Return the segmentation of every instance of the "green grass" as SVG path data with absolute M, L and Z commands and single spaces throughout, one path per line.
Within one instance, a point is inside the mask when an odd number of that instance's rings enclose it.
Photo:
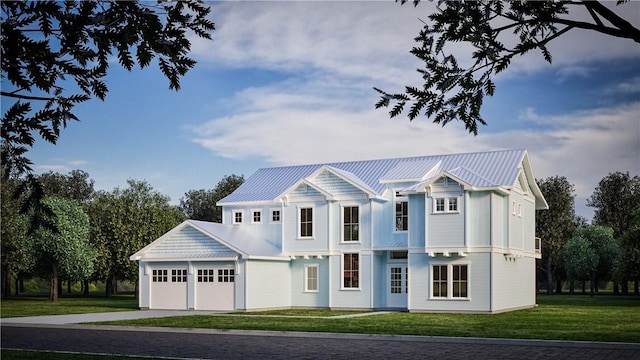
M 197 315 L 193 316 L 119 321 L 104 323 L 114 325 L 147 326 L 194 328 L 321 332 L 439 336 L 562 340 L 620 342 L 640 342 L 640 297 L 628 297 L 600 296 L 592 298 L 585 296 L 566 296 L 539 296 L 539 306 L 535 308 L 499 314 L 440 314 L 418 313 L 398 313 L 342 319 L 330 318 L 325 319 L 309 318 L 243 316 L 234 315 L 214 316 Z M 317 310 L 306 310 L 299 313 L 315 316 Z M 290 314 L 288 310 L 270 312 L 268 313 L 286 315 Z
M 138 302 L 133 295 L 115 295 L 109 298 L 95 296 L 85 297 L 79 296 L 61 297 L 57 303 L 50 302 L 47 297 L 19 297 L 3 298 L 0 303 L 0 316 L 4 318 L 12 317 L 74 314 L 138 310 Z
M 217 316 L 194 315 L 182 317 L 132 320 L 102 323 L 110 325 L 148 326 L 194 328 L 321 332 L 441 336 L 568 340 L 640 343 L 640 297 L 603 295 L 592 297 L 580 295 L 556 295 L 552 296 L 538 295 L 539 307 L 494 315 L 474 314 L 397 313 L 341 319 L 332 316 L 361 313 L 356 311 L 305 310 L 297 309 L 223 315 Z M 131 295 L 109 297 L 62 297 L 58 303 L 51 303 L 45 298 L 26 297 L 2 299 L 1 316 L 8 317 L 83 313 L 134 310 L 138 308 L 137 300 Z M 327 318 L 293 318 L 288 316 L 310 316 Z
M 360 314 L 372 312 L 372 310 L 340 310 L 318 309 L 287 309 L 283 310 L 274 310 L 251 312 L 240 312 L 235 314 L 247 315 L 272 316 L 303 316 L 326 317 L 340 316 L 343 315 Z

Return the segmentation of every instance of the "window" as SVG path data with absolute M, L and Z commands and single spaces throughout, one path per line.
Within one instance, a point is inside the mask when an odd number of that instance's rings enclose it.
M 390 268 L 390 293 L 395 294 L 401 294 L 403 289 L 402 276 L 402 267 L 394 267 Z
M 234 269 L 218 269 L 218 282 L 223 283 L 227 283 L 234 282 Z
M 359 208 L 356 206 L 352 207 L 343 207 L 343 241 L 359 241 Z
M 521 217 L 522 217 L 523 213 L 523 208 L 522 203 L 518 203 L 518 216 Z
M 408 252 L 406 251 L 390 251 L 389 254 L 389 259 L 393 260 L 394 259 L 407 259 L 408 257 Z
M 313 237 L 313 208 L 300 208 L 299 211 L 300 216 L 299 217 L 300 221 L 299 225 L 299 234 L 301 238 L 306 237 Z
M 354 288 L 359 288 L 359 254 L 343 254 L 343 288 L 347 289 Z
M 215 274 L 214 269 L 198 269 L 197 274 L 197 282 L 206 282 L 213 283 L 215 278 Z
M 305 292 L 318 292 L 318 265 L 309 265 L 305 267 Z
M 434 265 L 433 268 L 432 297 L 447 297 L 447 265 Z
M 272 222 L 280 222 L 280 210 L 272 210 Z
M 152 282 L 168 282 L 168 270 L 164 269 L 161 269 L 155 270 L 155 268 L 152 272 Z
M 171 280 L 173 282 L 187 282 L 187 270 L 185 269 L 172 269 L 172 273 Z
M 242 211 L 234 211 L 233 214 L 233 223 L 236 224 L 241 224 L 243 220 L 243 215 Z
M 252 223 L 261 223 L 262 220 L 261 215 L 261 211 L 259 210 L 253 210 L 252 213 Z
M 453 265 L 432 265 L 432 298 L 444 298 L 461 299 L 468 298 L 468 264 L 457 264 Z
M 435 206 L 434 204 L 435 211 L 433 212 L 439 213 L 454 212 L 458 212 L 458 197 L 445 197 L 441 198 L 434 198 Z
M 406 197 L 400 195 L 399 192 L 396 192 L 395 213 L 395 231 L 408 231 L 408 202 Z
M 448 211 L 451 212 L 457 212 L 458 210 L 457 198 L 449 198 L 448 201 Z
M 453 298 L 467 298 L 468 275 L 467 270 L 467 265 L 453 265 Z

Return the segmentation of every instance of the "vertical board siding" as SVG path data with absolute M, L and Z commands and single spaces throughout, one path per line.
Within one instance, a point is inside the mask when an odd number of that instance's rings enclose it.
M 465 257 L 430 257 L 426 254 L 410 254 L 409 293 L 410 311 L 434 311 L 457 312 L 471 311 L 476 312 L 489 312 L 491 291 L 490 269 L 491 253 L 470 253 Z M 431 268 L 433 264 L 443 265 L 447 264 L 469 264 L 469 299 L 462 300 L 438 299 L 431 299 Z
M 371 308 L 371 282 L 372 278 L 371 269 L 372 255 L 359 253 L 359 259 L 360 265 L 359 272 L 359 289 L 354 289 L 342 290 L 343 275 L 342 264 L 342 255 L 336 256 L 330 256 L 331 273 L 333 274 L 334 278 L 331 285 L 331 302 L 330 307 L 335 308 L 357 308 L 355 309 Z
M 246 310 L 291 307 L 291 274 L 289 262 L 251 260 L 247 260 L 245 276 L 247 276 L 247 281 L 246 285 L 247 291 L 246 298 L 247 306 Z
M 329 308 L 329 260 L 325 258 L 323 259 L 311 259 L 307 260 L 301 259 L 297 259 L 291 262 L 291 307 L 308 307 Z M 305 265 L 318 265 L 318 292 L 305 292 Z
M 510 259 L 498 253 L 492 254 L 494 267 L 493 272 L 493 280 L 494 292 L 493 301 L 494 311 L 501 311 L 525 307 L 529 307 L 535 305 L 535 259 L 528 257 L 514 259 Z
M 470 214 L 467 215 L 470 217 L 470 246 L 490 246 L 491 245 L 491 192 L 470 192 Z

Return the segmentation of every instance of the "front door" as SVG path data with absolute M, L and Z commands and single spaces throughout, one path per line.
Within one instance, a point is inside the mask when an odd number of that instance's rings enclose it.
M 387 277 L 388 281 L 387 294 L 387 306 L 391 308 L 407 308 L 408 288 L 408 267 L 404 264 L 398 264 L 388 266 L 388 273 Z

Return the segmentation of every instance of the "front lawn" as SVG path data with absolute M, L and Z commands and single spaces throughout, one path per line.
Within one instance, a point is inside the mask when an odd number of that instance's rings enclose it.
M 561 295 L 551 296 L 539 295 L 539 306 L 535 308 L 493 315 L 477 314 L 453 314 L 397 313 L 341 319 L 328 317 L 324 319 L 312 318 L 293 318 L 283 316 L 291 315 L 288 310 L 269 312 L 271 316 L 279 313 L 284 317 L 269 317 L 234 315 L 198 315 L 194 316 L 118 321 L 103 324 L 118 325 L 226 329 L 352 333 L 433 336 L 533 339 L 618 342 L 629 342 L 640 343 L 640 297 L 619 297 L 604 295 L 594 297 Z M 315 309 L 296 312 L 300 315 L 315 316 Z
M 47 297 L 20 297 L 2 298 L 0 310 L 0 314 L 1 318 L 32 316 L 57 315 L 108 312 L 138 310 L 138 300 L 132 295 L 115 295 L 109 298 L 95 296 L 85 297 L 81 296 L 61 297 L 57 303 L 50 302 Z

